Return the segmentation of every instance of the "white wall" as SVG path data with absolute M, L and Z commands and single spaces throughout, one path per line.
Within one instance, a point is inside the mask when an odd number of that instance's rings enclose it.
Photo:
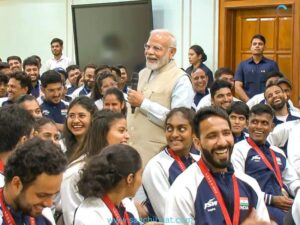
M 51 57 L 50 44 L 51 39 L 55 37 L 61 38 L 65 41 L 64 53 L 70 57 L 75 58 L 75 54 L 73 40 L 73 30 L 71 8 L 71 4 L 82 4 L 112 2 L 118 2 L 122 0 L 41 0 L 0 0 L 0 22 L 2 20 L 0 40 L 0 56 L 4 61 L 8 55 L 18 55 L 24 58 L 33 54 L 38 54 L 44 61 Z M 177 37 L 177 52 L 175 58 L 178 65 L 184 68 L 188 67 L 188 50 L 190 45 L 197 44 L 202 46 L 208 57 L 206 64 L 214 71 L 217 67 L 218 49 L 218 29 L 217 25 L 218 17 L 218 0 L 152 0 L 154 21 L 154 28 L 164 28 L 170 30 Z
M 49 0 L 45 1 L 35 0 L 0 0 L 0 18 L 1 24 L 0 47 L 0 56 L 4 62 L 9 55 L 18 55 L 23 59 L 34 54 L 39 55 L 44 61 L 51 57 L 50 42 L 53 37 L 58 37 L 66 41 L 67 37 L 66 3 L 67 2 L 60 0 Z M 68 53 L 67 47 L 64 52 Z

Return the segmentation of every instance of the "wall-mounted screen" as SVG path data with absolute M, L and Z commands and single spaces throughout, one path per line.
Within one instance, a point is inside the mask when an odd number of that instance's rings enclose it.
M 122 64 L 128 67 L 128 73 L 137 72 L 144 67 L 145 63 L 144 51 L 143 46 L 146 42 L 150 32 L 153 28 L 152 5 L 151 0 L 141 0 L 139 1 L 128 1 L 122 2 L 80 5 L 73 5 L 72 10 L 74 30 L 76 60 L 78 65 L 82 68 L 89 63 L 93 63 L 98 66 L 103 64 L 114 65 Z

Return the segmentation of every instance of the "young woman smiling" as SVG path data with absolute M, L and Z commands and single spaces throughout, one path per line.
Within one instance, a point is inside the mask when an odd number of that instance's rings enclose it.
M 168 114 L 165 121 L 165 134 L 167 142 L 167 145 L 164 150 L 151 159 L 145 168 L 143 176 L 143 185 L 147 198 L 144 205 L 146 206 L 148 212 L 148 216 L 156 218 L 164 218 L 164 214 L 165 198 L 170 187 L 176 178 L 188 167 L 194 162 L 199 160 L 200 156 L 191 152 L 193 145 L 193 136 L 192 121 L 195 113 L 190 109 L 181 107 L 172 109 Z

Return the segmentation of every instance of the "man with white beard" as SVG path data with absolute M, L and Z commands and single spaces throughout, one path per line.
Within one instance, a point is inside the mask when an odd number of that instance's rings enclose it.
M 134 113 L 128 112 L 128 126 L 130 134 L 130 144 L 139 151 L 143 160 L 144 166 L 166 143 L 164 132 L 164 122 L 166 115 L 172 108 L 183 107 L 191 108 L 194 95 L 192 85 L 188 76 L 184 71 L 177 67 L 173 59 L 176 52 L 176 42 L 175 37 L 169 31 L 159 29 L 151 31 L 150 36 L 146 44 L 144 45 L 146 62 L 146 68 L 139 72 L 138 91 L 128 90 L 128 101 L 132 107 L 136 107 Z

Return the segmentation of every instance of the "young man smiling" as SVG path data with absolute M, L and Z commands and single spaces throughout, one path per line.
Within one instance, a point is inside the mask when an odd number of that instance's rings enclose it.
M 243 173 L 234 170 L 230 162 L 231 155 L 234 143 L 229 118 L 225 111 L 217 107 L 207 107 L 198 111 L 193 121 L 193 127 L 195 135 L 194 143 L 201 151 L 201 158 L 198 162 L 193 164 L 180 175 L 177 178 L 171 187 L 166 202 L 166 209 L 165 218 L 169 220 L 170 224 L 207 224 L 212 225 L 235 224 L 241 224 L 248 216 L 252 208 L 256 210 L 258 218 L 265 221 L 269 221 L 268 213 L 259 187 L 256 181 Z
M 59 192 L 63 174 L 67 164 L 66 158 L 59 148 L 50 141 L 43 141 L 37 138 L 34 138 L 18 148 L 14 154 L 9 159 L 6 165 L 4 174 L 5 176 L 5 183 L 4 187 L 0 189 L 0 201 L 1 205 L 0 222 L 2 224 L 24 224 L 47 225 L 52 223 L 42 215 L 44 208 L 48 208 L 52 206 L 54 196 Z
M 232 160 L 235 170 L 244 172 L 256 179 L 264 193 L 264 197 L 271 219 L 275 220 L 279 225 L 283 223 L 283 219 L 293 202 L 292 198 L 300 187 L 300 181 L 294 169 L 292 168 L 283 151 L 275 146 L 272 146 L 266 141 L 267 137 L 274 127 L 273 122 L 273 112 L 270 106 L 263 104 L 256 104 L 250 111 L 248 130 L 249 130 L 249 138 L 236 144 L 233 151 Z

